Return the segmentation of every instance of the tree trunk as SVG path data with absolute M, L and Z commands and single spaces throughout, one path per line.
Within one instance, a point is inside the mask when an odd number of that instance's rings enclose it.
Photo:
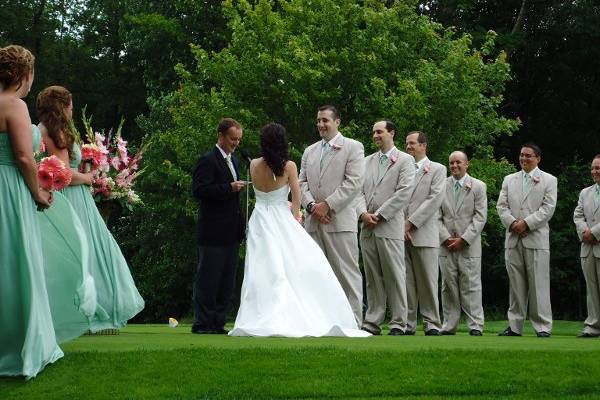
M 46 0 L 41 0 L 40 4 L 35 14 L 32 23 L 32 30 L 34 33 L 34 39 L 33 52 L 37 57 L 40 53 L 42 35 L 40 27 L 46 4 Z
M 521 4 L 520 10 L 517 17 L 516 21 L 510 34 L 514 34 L 522 29 L 523 22 L 525 13 L 526 13 L 526 9 L 528 1 L 527 0 L 523 0 Z

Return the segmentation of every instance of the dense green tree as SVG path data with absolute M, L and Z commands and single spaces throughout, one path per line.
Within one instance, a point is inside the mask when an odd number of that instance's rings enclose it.
M 130 244 L 136 249 L 133 261 L 135 269 L 154 276 L 144 281 L 152 295 L 163 292 L 149 308 L 154 317 L 165 316 L 167 311 L 180 314 L 188 312 L 190 282 L 197 257 L 192 227 L 197 206 L 190 195 L 190 173 L 198 156 L 215 143 L 217 121 L 226 115 L 238 119 L 245 127 L 244 146 L 256 149 L 259 128 L 268 121 L 278 121 L 287 127 L 297 162 L 301 150 L 318 137 L 314 127 L 316 108 L 325 103 L 335 104 L 341 109 L 343 133 L 362 141 L 371 153 L 371 125 L 378 118 L 391 118 L 399 127 L 398 145 L 402 147 L 404 133 L 418 128 L 429 133 L 432 158 L 443 161 L 451 148 L 466 148 L 482 160 L 476 164 L 480 175 L 487 177 L 492 191 L 497 191 L 502 174 L 512 169 L 508 164 L 493 162 L 490 145 L 495 139 L 516 130 L 517 123 L 496 113 L 510 71 L 504 55 L 494 51 L 494 34 L 490 33 L 479 48 L 473 51 L 469 35 L 460 35 L 417 14 L 413 6 L 399 3 L 386 7 L 380 1 L 361 4 L 348 0 L 295 0 L 273 3 L 263 0 L 254 5 L 244 1 L 224 3 L 232 35 L 228 46 L 216 53 L 195 44 L 192 49 L 196 62 L 195 69 L 179 67 L 180 88 L 154 104 L 149 118 L 140 118 L 140 123 L 152 137 L 152 147 L 146 155 L 147 170 L 140 183 L 148 206 L 138 211 L 135 224 L 130 225 Z

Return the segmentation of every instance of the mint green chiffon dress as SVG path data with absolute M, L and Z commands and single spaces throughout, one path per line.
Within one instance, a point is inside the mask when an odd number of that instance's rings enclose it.
M 63 356 L 55 335 L 45 280 L 42 244 L 37 217 L 36 205 L 21 174 L 14 161 L 12 148 L 8 134 L 0 132 L 0 376 L 24 376 L 28 378 L 34 377 L 48 364 L 54 362 Z M 33 126 L 34 141 L 39 145 L 40 135 L 38 128 Z
M 92 321 L 97 309 L 97 296 L 93 279 L 89 269 L 89 251 L 86 234 L 76 213 L 69 202 L 61 193 L 53 192 L 52 206 L 42 212 L 37 213 L 39 226 L 42 238 L 45 278 L 53 324 L 57 341 L 61 343 L 75 338 L 92 329 Z
M 93 278 L 97 294 L 97 304 L 90 330 L 94 332 L 107 329 L 118 329 L 124 327 L 128 321 L 144 308 L 144 302 L 137 289 L 126 261 L 117 243 L 107 227 L 98 210 L 88 185 L 74 185 L 66 187 L 62 192 L 72 205 L 80 220 L 86 235 L 89 249 L 89 269 Z M 80 148 L 76 143 L 73 148 L 74 158 L 69 165 L 76 170 L 81 162 L 81 153 Z

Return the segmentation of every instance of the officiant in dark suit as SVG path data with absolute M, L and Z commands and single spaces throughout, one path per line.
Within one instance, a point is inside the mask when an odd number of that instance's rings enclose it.
M 198 253 L 198 265 L 194 280 L 193 292 L 194 318 L 192 333 L 203 334 L 226 334 L 224 327 L 227 310 L 231 302 L 234 287 L 240 242 L 244 239 L 245 223 L 240 207 L 240 191 L 245 187 L 245 182 L 240 180 L 238 161 L 233 155 L 241 140 L 243 132 L 241 125 L 233 119 L 227 118 L 220 121 L 217 129 L 218 135 L 216 146 L 200 158 L 193 172 L 192 193 L 200 203 L 197 227 Z

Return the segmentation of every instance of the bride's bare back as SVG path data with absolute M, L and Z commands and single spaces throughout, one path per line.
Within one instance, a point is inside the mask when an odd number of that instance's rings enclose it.
M 250 171 L 253 187 L 262 192 L 270 192 L 289 184 L 292 196 L 292 210 L 295 217 L 299 216 L 300 200 L 300 190 L 298 178 L 298 173 L 296 164 L 292 161 L 287 161 L 282 176 L 275 176 L 270 168 L 261 156 L 261 158 L 253 159 L 250 165 Z

